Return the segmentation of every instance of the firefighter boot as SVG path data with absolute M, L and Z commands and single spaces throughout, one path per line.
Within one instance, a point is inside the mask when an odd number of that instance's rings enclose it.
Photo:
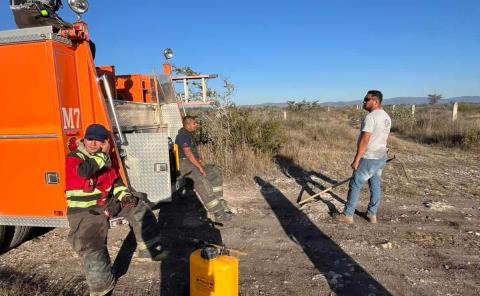
M 231 220 L 233 215 L 233 214 L 225 209 L 221 209 L 220 211 L 214 213 L 214 216 L 215 222 L 227 222 Z
M 216 198 L 206 204 L 205 206 L 209 214 L 213 214 L 214 218 L 214 222 L 218 222 L 220 223 L 230 221 L 232 218 L 232 213 L 226 209 L 226 205 L 223 200 Z
M 113 276 L 111 269 L 111 263 L 109 255 L 107 250 L 94 251 L 84 256 L 84 260 L 86 277 L 86 280 L 90 290 L 90 296 L 101 296 L 106 295 L 113 290 L 115 284 Z

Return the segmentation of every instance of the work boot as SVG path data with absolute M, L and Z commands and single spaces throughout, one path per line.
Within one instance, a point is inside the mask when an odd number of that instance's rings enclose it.
M 377 223 L 377 219 L 376 215 L 371 215 L 373 216 L 367 216 L 368 221 L 373 224 Z
M 215 222 L 220 222 L 218 223 L 226 222 L 230 221 L 232 219 L 233 215 L 234 214 L 229 211 L 225 211 L 227 210 L 223 209 L 219 211 L 215 213 L 214 212 L 214 216 Z
M 169 253 L 166 249 L 159 244 L 156 244 L 156 245 L 146 248 L 137 249 L 137 252 L 136 252 L 138 260 L 143 262 L 156 261 L 162 261 L 166 259 L 168 257 Z
M 338 222 L 348 224 L 353 224 L 353 216 L 346 216 L 346 215 L 342 213 L 335 216 L 335 220 Z
M 111 295 L 114 287 L 114 285 L 111 286 L 111 287 L 103 291 L 99 292 L 91 292 L 90 291 L 89 296 L 102 296 Z

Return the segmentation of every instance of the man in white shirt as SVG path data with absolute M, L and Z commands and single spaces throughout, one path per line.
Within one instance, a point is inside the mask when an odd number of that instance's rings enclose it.
M 357 152 L 351 165 L 353 172 L 349 185 L 349 189 L 346 206 L 343 213 L 336 216 L 336 221 L 352 224 L 355 210 L 363 185 L 368 181 L 370 192 L 370 201 L 368 205 L 367 216 L 368 221 L 372 223 L 376 223 L 377 219 L 376 215 L 379 205 L 381 197 L 381 174 L 387 159 L 387 141 L 391 126 L 391 120 L 388 114 L 382 109 L 381 104 L 383 97 L 382 93 L 377 90 L 370 90 L 364 99 L 363 108 L 369 112 L 364 119 L 361 126 L 361 131 L 357 141 Z

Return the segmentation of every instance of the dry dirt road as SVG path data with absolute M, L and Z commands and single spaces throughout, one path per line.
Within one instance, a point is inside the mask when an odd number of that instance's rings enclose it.
M 193 238 L 222 242 L 228 246 L 249 253 L 240 258 L 240 295 L 480 295 L 480 159 L 478 155 L 434 149 L 413 144 L 397 155 L 404 163 L 411 178 L 409 182 L 399 173 L 398 165 L 387 165 L 384 174 L 384 194 L 379 224 L 370 224 L 359 215 L 355 215 L 355 225 L 341 225 L 332 221 L 331 213 L 342 209 L 347 187 L 342 186 L 316 203 L 298 209 L 296 202 L 300 194 L 303 199 L 336 181 L 349 176 L 335 176 L 327 170 L 306 171 L 294 163 L 280 163 L 285 175 L 271 179 L 258 175 L 245 185 L 231 184 L 227 186 L 225 194 L 236 215 L 232 222 L 222 227 L 214 227 L 205 221 L 205 214 L 196 200 L 190 197 L 175 198 L 174 202 L 160 206 L 158 227 L 164 242 L 173 254 L 163 263 L 138 263 L 133 255 L 134 239 L 126 226 L 112 229 L 109 238 L 109 248 L 118 282 L 113 295 L 188 295 L 188 256 L 196 247 Z M 36 237 L 0 256 L 0 295 L 88 295 L 79 258 L 74 255 L 66 241 L 67 229 L 37 230 Z M 360 213 L 365 210 L 368 194 L 365 190 L 358 209 Z

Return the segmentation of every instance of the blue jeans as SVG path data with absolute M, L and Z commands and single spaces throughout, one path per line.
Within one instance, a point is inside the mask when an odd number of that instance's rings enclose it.
M 372 216 L 376 215 L 380 203 L 381 195 L 381 174 L 386 162 L 386 158 L 380 159 L 366 159 L 362 158 L 357 169 L 353 173 L 349 185 L 349 190 L 344 212 L 345 216 L 353 216 L 363 185 L 368 181 L 370 192 L 370 201 L 368 205 L 367 216 Z

